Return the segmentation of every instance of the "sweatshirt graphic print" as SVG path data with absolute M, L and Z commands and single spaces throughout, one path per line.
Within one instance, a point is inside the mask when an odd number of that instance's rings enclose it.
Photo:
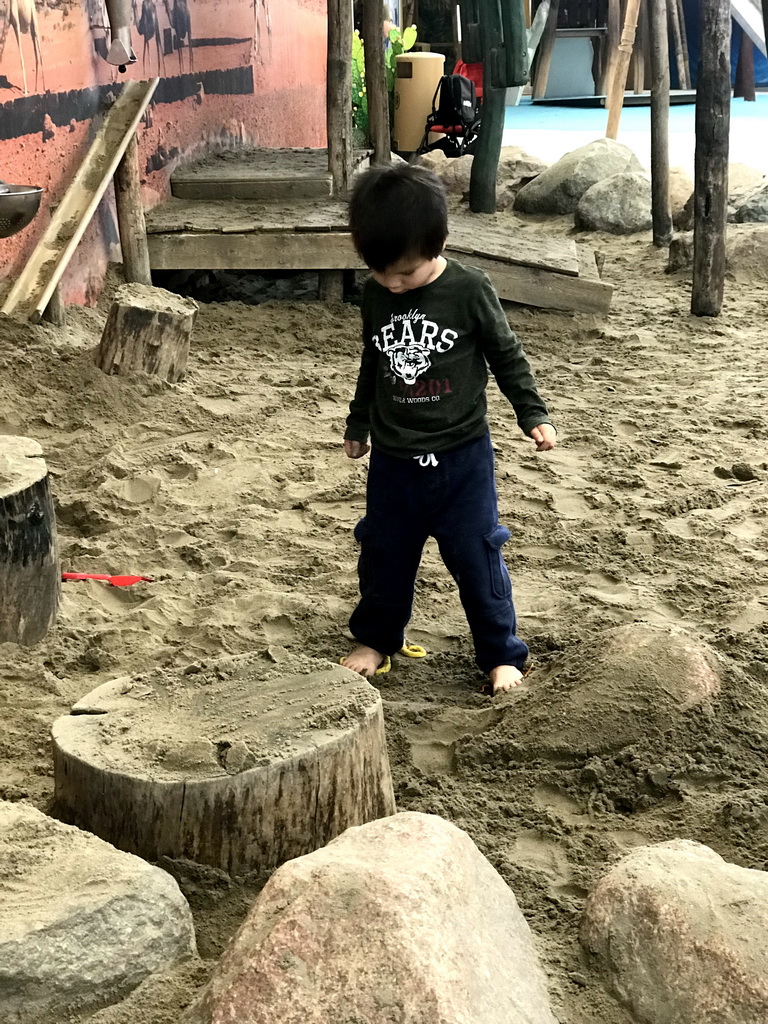
M 373 446 L 393 456 L 405 457 L 447 451 L 484 434 L 487 429 L 485 393 L 489 367 L 502 391 L 514 407 L 520 427 L 526 433 L 539 424 L 550 421 L 545 404 L 539 396 L 522 346 L 511 330 L 495 293 L 485 273 L 449 260 L 442 274 L 428 285 L 396 296 L 370 278 L 366 285 L 363 300 L 363 352 L 355 396 L 351 403 L 345 438 L 364 442 L 370 435 Z

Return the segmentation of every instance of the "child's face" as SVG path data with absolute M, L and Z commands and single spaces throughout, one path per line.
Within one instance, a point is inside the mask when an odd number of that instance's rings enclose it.
M 387 266 L 384 271 L 371 270 L 374 280 L 394 294 L 401 294 L 428 284 L 438 276 L 441 265 L 441 258 L 425 259 L 420 256 L 405 256 L 396 262 Z

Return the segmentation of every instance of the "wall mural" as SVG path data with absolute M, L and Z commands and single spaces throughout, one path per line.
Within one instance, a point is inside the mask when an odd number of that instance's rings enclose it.
M 0 180 L 43 186 L 44 194 L 39 216 L 18 235 L 0 240 L 0 279 L 7 276 L 31 249 L 47 217 L 75 174 L 101 118 L 126 79 L 161 78 L 138 134 L 145 205 L 150 206 L 167 196 L 169 174 L 179 161 L 211 149 L 246 146 L 325 146 L 326 0 L 0 0 Z M 99 240 L 89 251 L 108 251 L 117 237 L 111 213 L 100 211 Z M 123 18 L 117 50 L 106 8 Z M 78 261 L 74 261 L 70 295 L 83 286 L 83 275 L 75 282 Z M 112 47 L 112 58 L 125 54 L 124 71 L 106 59 Z

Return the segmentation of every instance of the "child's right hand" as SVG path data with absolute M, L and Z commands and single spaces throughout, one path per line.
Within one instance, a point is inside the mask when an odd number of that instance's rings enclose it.
M 344 439 L 344 450 L 346 455 L 350 458 L 355 459 L 359 459 L 369 452 L 370 448 L 369 443 L 352 440 Z

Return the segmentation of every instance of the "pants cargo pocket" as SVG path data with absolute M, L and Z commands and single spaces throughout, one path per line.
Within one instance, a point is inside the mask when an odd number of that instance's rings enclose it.
M 502 546 L 509 540 L 511 535 L 509 530 L 499 523 L 493 530 L 484 537 L 488 552 L 490 578 L 492 591 L 495 597 L 502 599 L 509 598 L 511 594 L 511 584 L 508 572 L 501 553 Z

